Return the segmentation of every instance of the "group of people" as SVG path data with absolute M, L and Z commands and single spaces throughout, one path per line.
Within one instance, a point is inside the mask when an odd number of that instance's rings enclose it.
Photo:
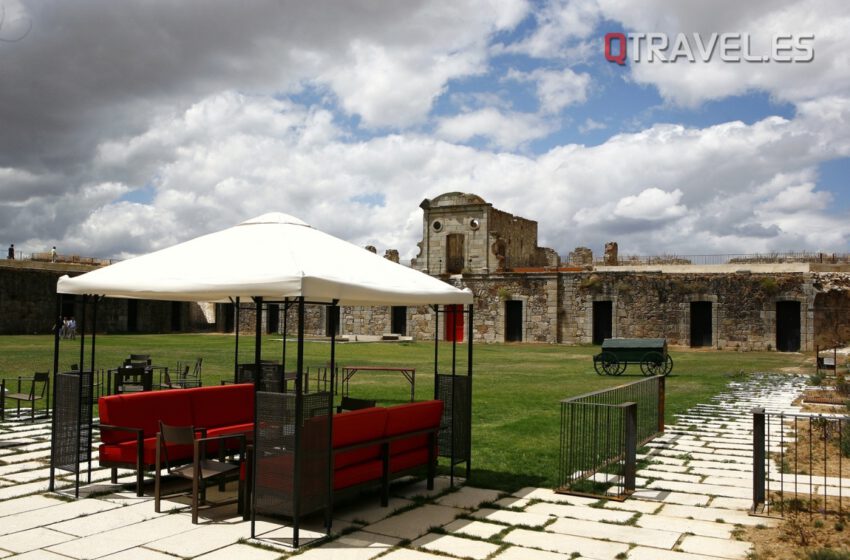
M 75 320 L 73 316 L 71 317 L 64 317 L 62 320 L 59 332 L 59 336 L 64 339 L 75 339 L 76 335 L 76 331 L 77 325 Z
M 10 244 L 7 253 L 7 260 L 14 260 L 16 252 L 15 251 L 14 244 Z M 50 252 L 51 262 L 55 263 L 57 260 L 57 253 L 56 246 L 53 246 Z

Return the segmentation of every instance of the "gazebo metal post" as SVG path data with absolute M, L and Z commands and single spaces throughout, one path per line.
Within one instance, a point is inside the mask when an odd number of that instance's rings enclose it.
M 456 376 L 456 323 L 457 319 L 455 306 L 451 306 L 450 311 L 452 319 L 451 327 L 452 331 L 452 345 L 451 398 L 450 408 L 452 412 L 451 417 L 451 432 L 452 434 L 450 446 L 450 487 L 454 488 L 455 452 L 456 429 L 455 422 L 456 410 L 455 406 L 456 382 L 455 378 Z M 448 330 L 448 313 L 444 322 Z
M 255 339 L 255 364 L 254 387 L 254 416 L 253 420 L 254 430 L 254 438 L 255 446 L 258 441 L 258 401 L 257 394 L 259 390 L 259 367 L 261 351 L 261 340 L 260 329 L 262 298 L 254 298 L 257 308 L 257 315 Z M 236 297 L 236 344 L 234 374 L 235 382 L 239 383 L 238 374 L 238 357 L 239 307 L 240 298 Z M 250 506 L 251 510 L 251 537 L 255 539 L 255 526 L 256 516 L 255 512 L 256 488 L 253 488 L 251 492 L 251 502 Z M 252 472 L 251 476 L 252 484 L 256 486 L 257 466 L 258 457 L 255 455 L 252 465 Z
M 469 411 L 468 425 L 471 433 L 472 398 L 472 393 L 473 381 L 472 377 L 473 371 L 473 336 L 474 302 L 468 305 L 468 343 L 467 363 L 468 389 L 469 401 L 467 410 Z M 471 474 L 471 434 L 470 432 L 469 453 L 466 463 L 466 479 L 468 484 Z
M 239 383 L 239 370 L 238 366 L 239 362 L 239 342 L 240 320 L 240 298 L 236 296 L 235 301 L 235 340 L 234 363 L 234 383 Z
M 81 372 L 84 368 L 85 335 L 86 333 L 86 312 L 88 297 L 88 295 L 82 295 L 82 309 L 80 327 L 80 347 L 79 366 Z
M 329 389 L 328 410 L 328 428 L 327 441 L 329 453 L 327 480 L 327 501 L 325 511 L 325 524 L 328 534 L 330 534 L 332 523 L 333 468 L 332 439 L 332 430 L 334 398 L 335 351 L 338 313 L 331 311 L 331 338 L 330 361 L 330 386 L 325 389 Z M 334 299 L 329 309 L 337 307 L 339 300 Z M 315 382 L 318 388 L 318 375 Z
M 282 341 L 282 359 L 281 361 L 284 374 L 285 379 L 286 359 L 286 342 L 288 327 L 288 317 L 289 303 L 288 298 L 284 298 L 283 310 L 284 314 L 283 322 Z
M 254 354 L 255 372 L 255 388 L 261 381 L 261 374 L 260 370 L 262 338 L 262 311 L 263 297 L 256 297 L 254 299 L 256 312 L 255 323 L 255 350 Z
M 304 336 L 305 300 L 301 295 L 298 299 L 298 324 L 296 382 L 295 415 L 296 420 L 295 431 L 295 447 L 293 509 L 293 547 L 299 548 L 299 537 L 301 496 L 302 428 L 303 400 L 302 387 L 302 379 L 304 363 Z
M 91 345 L 91 374 L 88 395 L 88 411 L 87 418 L 89 426 L 88 433 L 92 434 L 92 416 L 93 412 L 92 407 L 94 400 L 95 370 L 96 338 L 97 315 L 98 303 L 101 298 L 99 295 L 92 296 L 93 301 Z M 88 456 L 88 465 L 87 484 L 91 484 L 91 454 L 89 451 Z M 80 373 L 83 377 L 83 365 L 81 362 L 80 367 Z
M 53 381 L 51 389 L 53 393 L 53 401 L 55 407 L 56 399 L 56 389 L 58 377 L 58 372 L 60 339 L 59 337 L 62 321 L 61 311 L 62 307 L 62 294 L 57 293 L 56 298 L 56 321 L 54 329 L 54 349 L 53 372 Z M 54 492 L 55 484 L 54 449 L 51 443 L 51 453 L 49 491 Z M 51 423 L 51 442 L 56 441 L 56 422 L 54 413 Z

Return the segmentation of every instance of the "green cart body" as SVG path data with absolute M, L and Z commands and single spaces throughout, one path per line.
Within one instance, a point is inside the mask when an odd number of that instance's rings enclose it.
M 672 357 L 667 353 L 667 341 L 663 338 L 630 339 L 624 338 L 610 338 L 603 341 L 601 352 L 593 357 L 595 371 L 600 375 L 621 375 L 625 370 L 628 364 L 639 364 L 641 371 L 645 376 L 658 375 L 667 375 L 672 371 L 673 363 Z

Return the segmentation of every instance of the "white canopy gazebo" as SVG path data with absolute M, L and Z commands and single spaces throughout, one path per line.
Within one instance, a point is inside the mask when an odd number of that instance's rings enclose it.
M 303 412 L 302 399 L 304 320 L 304 304 L 361 306 L 432 305 L 439 316 L 439 305 L 468 306 L 468 386 L 462 391 L 471 411 L 472 337 L 472 294 L 468 289 L 462 290 L 423 273 L 390 261 L 364 249 L 315 229 L 299 219 L 283 213 L 268 213 L 224 230 L 206 235 L 145 255 L 130 259 L 75 277 L 62 276 L 57 283 L 57 294 L 83 295 L 83 309 L 89 296 L 96 302 L 101 297 L 177 301 L 236 302 L 252 300 L 256 306 L 255 364 L 260 364 L 261 346 L 261 312 L 264 302 L 298 306 L 298 341 L 294 404 L 299 415 Z M 459 408 L 447 402 L 452 474 L 455 463 L 465 461 L 469 473 L 469 453 L 456 462 L 454 442 L 458 435 L 451 429 Z M 451 379 L 440 388 L 435 349 L 435 396 L 450 395 L 453 402 L 456 383 L 453 350 Z M 298 545 L 298 503 L 291 514 L 294 520 L 294 545 Z M 83 313 L 80 359 L 82 369 L 85 344 L 85 317 Z M 58 368 L 58 330 L 54 360 L 54 373 Z M 334 372 L 334 336 L 332 336 L 330 363 Z M 92 334 L 91 364 L 94 370 L 94 338 Z M 332 414 L 332 394 L 327 403 L 327 413 Z M 464 418 L 464 431 L 469 431 L 469 418 Z M 297 467 L 294 484 L 300 482 Z M 468 432 L 463 446 L 468 448 Z

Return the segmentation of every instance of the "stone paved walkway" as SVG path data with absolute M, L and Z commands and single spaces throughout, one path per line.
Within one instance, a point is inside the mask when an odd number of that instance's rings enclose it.
M 376 497 L 334 511 L 334 540 L 297 553 L 302 560 L 436 560 L 448 557 L 503 560 L 566 560 L 570 558 L 649 560 L 709 560 L 746 558 L 751 545 L 735 539 L 736 526 L 773 523 L 765 518 L 749 517 L 751 473 L 751 408 L 761 405 L 771 411 L 797 412 L 791 405 L 803 386 L 802 378 L 765 376 L 734 383 L 722 395 L 689 411 L 642 451 L 649 464 L 638 472 L 639 490 L 623 503 L 556 494 L 548 489 L 526 488 L 510 495 L 469 486 L 450 491 L 447 478 L 439 478 L 436 489 L 429 493 L 422 483 L 395 486 L 390 508 L 379 508 Z M 150 497 L 137 498 L 134 493 L 109 485 L 106 470 L 93 472 L 94 485 L 87 490 L 97 498 L 72 500 L 47 493 L 50 425 L 9 422 L 0 426 L 0 558 L 53 559 L 172 560 L 176 558 L 223 559 L 273 559 L 295 555 L 290 551 L 272 550 L 248 543 L 249 527 L 228 507 L 210 509 L 200 525 L 192 525 L 184 503 L 171 502 L 157 515 Z M 260 521 L 256 527 L 266 545 L 286 534 L 286 528 Z M 133 483 L 131 473 L 123 473 L 122 482 Z

